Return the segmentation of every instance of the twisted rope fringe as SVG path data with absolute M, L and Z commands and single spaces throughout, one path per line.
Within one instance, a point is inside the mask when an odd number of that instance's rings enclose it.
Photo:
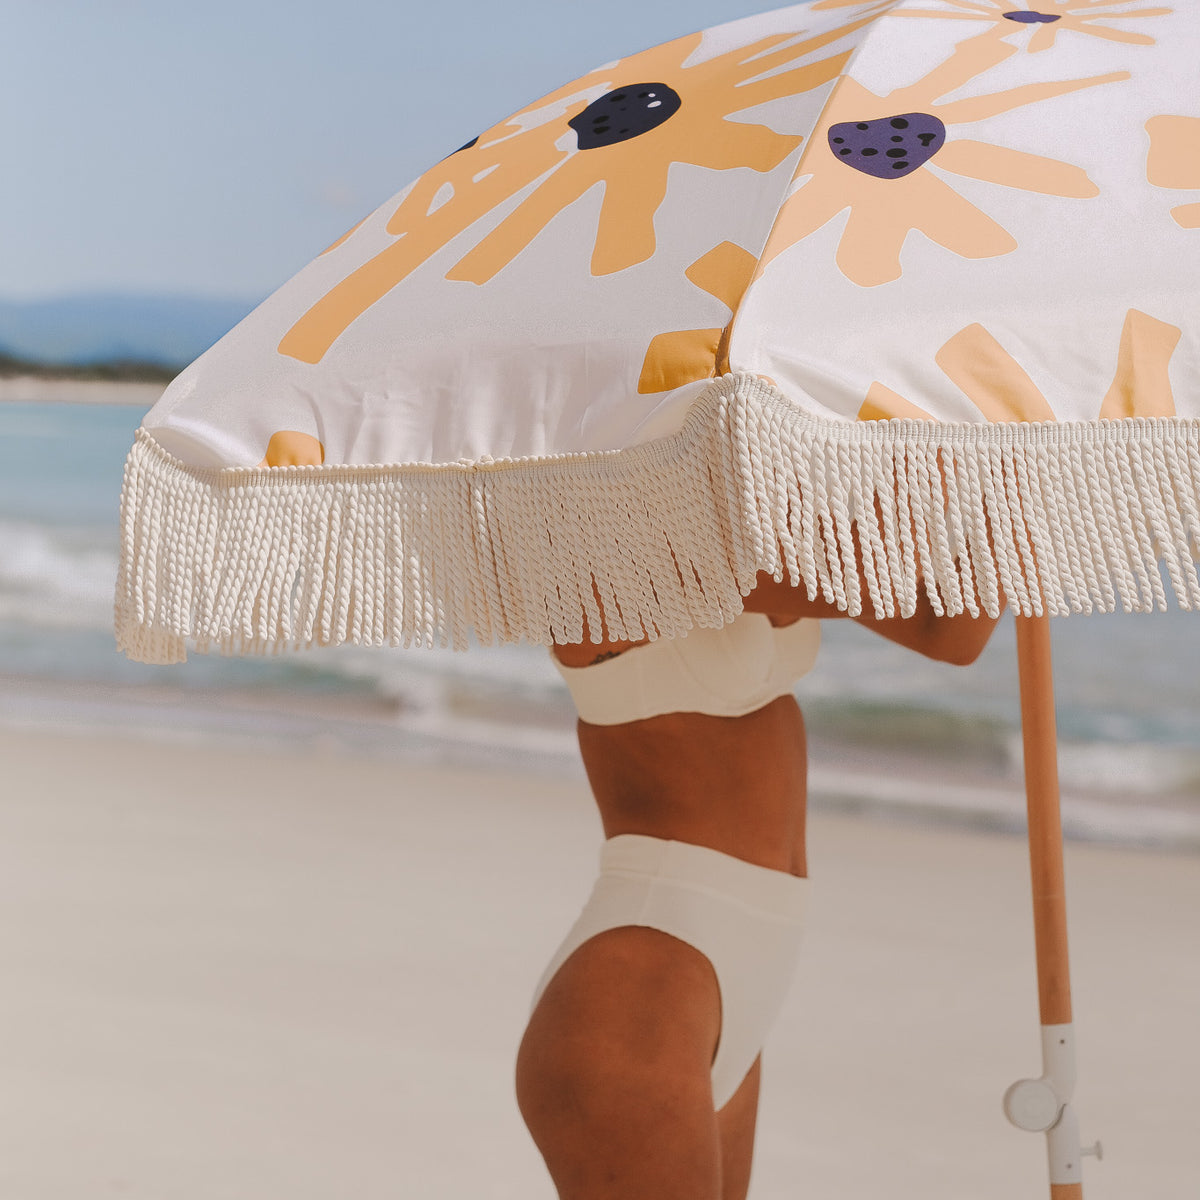
M 122 553 L 115 608 L 118 644 L 131 658 L 160 663 L 184 660 L 189 643 L 201 652 L 258 653 L 322 644 L 466 646 L 472 633 L 481 641 L 575 642 L 606 627 L 618 639 L 681 635 L 694 626 L 717 627 L 734 618 L 760 570 L 799 586 L 853 614 L 911 615 L 923 590 L 937 613 L 997 613 L 1006 605 L 1027 615 L 1162 608 L 1166 603 L 1159 561 L 1181 606 L 1200 609 L 1200 421 L 1162 418 L 1063 424 L 945 425 L 913 420 L 851 423 L 807 417 L 770 385 L 754 376 L 728 376 L 713 383 L 676 436 L 623 451 L 469 465 L 196 470 L 171 458 L 142 430 L 128 459 L 122 501 Z

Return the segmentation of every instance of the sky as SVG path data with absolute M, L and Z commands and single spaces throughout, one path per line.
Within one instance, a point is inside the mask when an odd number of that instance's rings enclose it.
M 0 147 L 0 300 L 27 300 L 101 291 L 261 299 L 353 224 L 473 135 L 533 99 L 598 65 L 679 35 L 777 6 L 752 0 L 610 0 L 600 4 L 563 0 L 448 0 L 441 4 L 391 0 L 0 0 Z

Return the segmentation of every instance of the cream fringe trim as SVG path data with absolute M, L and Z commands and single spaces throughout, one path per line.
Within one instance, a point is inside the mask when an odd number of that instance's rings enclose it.
M 760 570 L 803 586 L 852 614 L 910 615 L 923 588 L 936 612 L 996 614 L 1005 606 L 1030 614 L 1165 608 L 1159 560 L 1182 607 L 1200 607 L 1200 420 L 1172 418 L 1004 425 L 829 421 L 806 416 L 765 381 L 743 374 L 715 380 L 675 436 L 622 451 L 460 465 L 197 470 L 179 463 L 142 430 L 127 462 L 122 504 L 122 552 L 115 611 L 118 646 L 134 659 L 159 663 L 182 661 L 188 648 L 244 654 L 329 644 L 466 646 L 472 633 L 481 641 L 577 642 L 604 623 L 615 639 L 675 635 L 732 621 Z

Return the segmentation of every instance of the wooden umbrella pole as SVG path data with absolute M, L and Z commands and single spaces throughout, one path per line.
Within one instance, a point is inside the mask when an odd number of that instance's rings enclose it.
M 1068 1024 L 1072 1021 L 1059 782 L 1057 766 L 1057 738 L 1050 640 L 1049 617 L 1016 617 L 1019 682 L 1040 1013 L 1042 1025 Z
M 1005 1096 L 1005 1111 L 1019 1128 L 1047 1133 L 1052 1200 L 1082 1200 L 1078 1123 L 1070 1104 L 1075 1082 L 1075 1048 L 1071 998 L 1056 728 L 1049 617 L 1016 617 L 1016 631 L 1038 985 L 1043 1048 L 1043 1077 L 1038 1080 L 1021 1080 Z M 1100 1154 L 1099 1144 L 1085 1153 Z

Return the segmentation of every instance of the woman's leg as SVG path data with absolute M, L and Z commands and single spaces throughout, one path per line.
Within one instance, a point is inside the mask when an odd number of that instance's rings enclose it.
M 522 1112 L 563 1200 L 742 1200 L 748 1187 L 757 1107 L 758 1063 L 719 1114 L 713 1111 L 711 1069 L 721 1025 L 720 996 L 712 966 L 697 949 L 656 929 L 626 926 L 597 935 L 579 948 L 551 980 L 532 1016 L 517 1059 L 517 1090 Z M 630 833 L 706 846 L 763 867 L 804 875 L 805 748 L 802 722 L 796 701 L 786 696 L 745 717 L 729 718 L 677 713 L 616 726 L 579 725 L 581 749 L 607 838 Z
M 759 1066 L 757 1062 L 729 1103 L 713 1114 L 710 1070 L 720 1028 L 720 995 L 710 963 L 696 949 L 657 930 L 623 926 L 584 942 L 555 975 L 533 1014 L 518 1058 L 517 1087 L 521 1109 L 564 1200 L 742 1200 L 748 1187 L 757 1109 Z M 799 708 L 785 696 L 746 717 L 732 718 L 677 713 L 616 726 L 579 725 L 580 744 L 607 837 L 633 833 L 703 845 L 767 868 L 805 875 L 805 744 Z M 947 662 L 968 663 L 978 655 L 995 625 L 991 617 L 938 618 L 923 593 L 911 618 L 860 622 L 890 640 Z M 844 617 L 835 606 L 761 574 L 745 608 L 766 615 L 779 626 L 800 618 Z M 563 665 L 582 668 L 630 648 L 631 643 L 592 644 L 556 647 Z
M 707 961 L 696 950 L 655 929 L 628 927 L 603 932 L 580 948 L 551 981 L 531 1017 L 517 1060 L 517 1094 L 521 1111 L 563 1200 L 721 1200 L 721 1145 L 708 1074 L 721 1020 L 716 985 Z

